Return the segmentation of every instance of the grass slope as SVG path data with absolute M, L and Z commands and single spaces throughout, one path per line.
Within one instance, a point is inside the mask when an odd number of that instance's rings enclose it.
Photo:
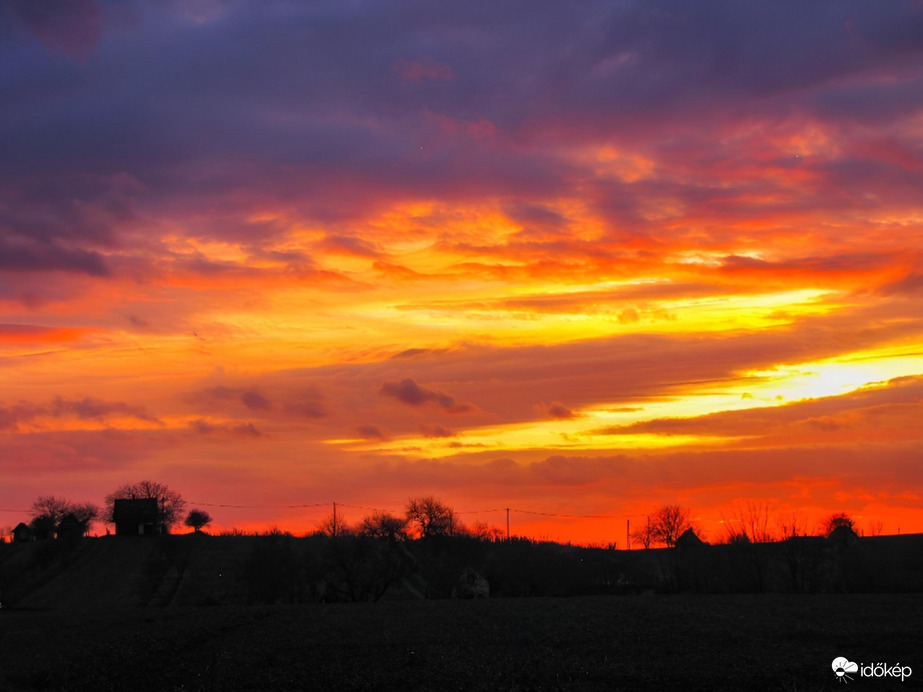
M 916 595 L 760 595 L 598 596 L 594 597 L 362 603 L 326 605 L 131 609 L 89 614 L 72 611 L 0 611 L 1 690 L 24 690 L 460 690 L 841 690 L 829 664 L 838 655 L 860 662 L 884 662 L 909 664 L 923 677 L 922 601 Z M 904 682 L 857 680 L 856 689 L 912 689 L 921 687 L 913 677 Z

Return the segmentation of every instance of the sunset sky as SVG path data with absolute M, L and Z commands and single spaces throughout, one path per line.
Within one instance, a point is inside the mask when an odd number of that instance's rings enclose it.
M 0 10 L 0 526 L 16 525 L 39 494 L 98 503 L 119 485 L 149 479 L 164 482 L 213 516 L 216 529 L 313 531 L 335 501 L 348 522 L 379 508 L 400 512 L 409 496 L 434 494 L 461 512 L 462 522 L 504 525 L 508 506 L 514 533 L 581 542 L 625 542 L 625 528 L 665 503 L 689 506 L 704 537 L 717 541 L 736 509 L 754 501 L 810 524 L 837 510 L 852 514 L 864 532 L 923 531 L 923 2 L 530 2 L 138 0 L 10 0 Z

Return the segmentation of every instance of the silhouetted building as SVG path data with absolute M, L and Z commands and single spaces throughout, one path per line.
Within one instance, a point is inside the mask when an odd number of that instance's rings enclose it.
M 82 538 L 86 533 L 88 522 L 82 521 L 76 517 L 72 512 L 63 517 L 59 523 L 57 533 L 58 538 Z
M 689 528 L 676 540 L 676 547 L 682 549 L 696 548 L 708 545 L 703 541 L 702 541 L 692 528 Z
M 22 542 L 28 542 L 36 540 L 35 535 L 31 527 L 22 522 L 20 522 L 12 531 L 13 542 L 17 543 Z
M 116 535 L 150 535 L 164 533 L 164 529 L 158 504 L 157 499 L 115 499 L 113 509 L 113 521 L 116 527 Z
M 833 529 L 828 537 L 828 542 L 835 547 L 840 548 L 846 548 L 855 545 L 859 542 L 859 537 L 855 532 L 851 526 L 841 525 Z

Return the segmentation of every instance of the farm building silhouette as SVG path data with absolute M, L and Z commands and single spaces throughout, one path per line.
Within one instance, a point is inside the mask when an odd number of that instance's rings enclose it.
M 116 529 L 116 535 L 152 535 L 165 533 L 165 529 L 157 500 L 152 498 L 142 499 L 115 499 L 113 507 L 113 519 Z

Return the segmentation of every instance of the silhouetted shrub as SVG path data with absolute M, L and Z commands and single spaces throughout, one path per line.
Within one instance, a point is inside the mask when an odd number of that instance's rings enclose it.
M 289 535 L 280 534 L 255 537 L 251 556 L 244 569 L 244 576 L 246 583 L 247 603 L 294 603 L 303 601 L 305 596 L 305 581 L 302 568 L 303 562 L 296 547 L 296 539 Z
M 324 580 L 327 587 L 326 599 L 357 602 L 379 600 L 391 586 L 410 570 L 402 556 L 400 548 L 392 541 L 361 536 L 343 536 L 336 538 L 326 538 L 323 552 Z

